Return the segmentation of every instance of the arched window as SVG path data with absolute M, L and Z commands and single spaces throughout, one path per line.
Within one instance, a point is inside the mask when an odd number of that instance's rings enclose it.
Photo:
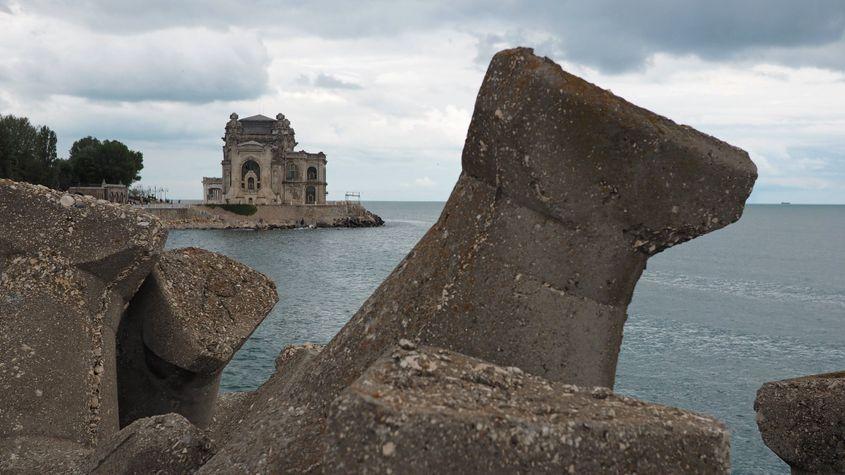
M 248 160 L 242 164 L 241 183 L 241 187 L 242 189 L 246 188 L 248 192 L 253 192 L 257 189 L 261 189 L 260 172 L 260 166 L 253 160 Z
M 315 204 L 316 202 L 316 191 L 314 186 L 308 186 L 306 189 L 306 204 Z
M 309 167 L 307 170 L 307 179 L 310 180 L 316 180 L 318 179 L 317 174 L 317 169 L 314 167 Z
M 298 170 L 297 166 L 293 163 L 289 163 L 287 167 L 287 178 L 285 178 L 289 181 L 294 181 L 298 179 Z
M 252 160 L 247 160 L 242 167 L 242 176 L 246 176 L 249 171 L 253 171 L 255 173 L 256 177 L 260 177 L 260 167 L 256 161 Z

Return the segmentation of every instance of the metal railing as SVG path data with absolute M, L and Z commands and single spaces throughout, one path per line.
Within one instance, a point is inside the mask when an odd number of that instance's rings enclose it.
M 198 204 L 202 204 L 202 201 L 198 201 L 194 202 L 170 203 L 149 203 L 145 204 L 137 205 L 136 206 L 146 209 L 175 209 L 188 208 L 193 205 Z

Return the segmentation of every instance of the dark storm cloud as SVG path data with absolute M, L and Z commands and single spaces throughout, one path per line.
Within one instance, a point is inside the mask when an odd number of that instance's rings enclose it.
M 520 31 L 544 31 L 553 37 L 547 47 L 554 42 L 567 59 L 614 72 L 639 68 L 653 53 L 693 54 L 706 59 L 760 58 L 779 61 L 797 61 L 845 70 L 845 61 L 839 48 L 824 48 L 828 45 L 845 42 L 845 1 L 839 0 L 588 0 L 578 1 L 556 0 L 504 0 L 485 2 L 454 0 L 447 2 L 414 2 L 392 1 L 354 2 L 330 0 L 280 2 L 259 0 L 238 2 L 189 0 L 176 5 L 166 0 L 153 0 L 144 2 L 103 0 L 65 1 L 31 0 L 21 9 L 51 15 L 117 33 L 128 33 L 184 26 L 263 28 L 267 34 L 289 34 L 291 29 L 324 37 L 351 38 L 394 34 L 445 27 L 462 29 L 476 34 L 521 37 Z M 771 49 L 783 50 L 806 49 L 810 55 L 768 54 Z M 490 57 L 485 50 L 478 54 Z
M 694 54 L 705 59 L 729 59 L 742 54 L 761 53 L 770 48 L 789 48 L 821 46 L 842 40 L 845 29 L 845 2 L 838 0 L 812 0 L 806 1 L 778 0 L 690 1 L 656 0 L 634 2 L 605 0 L 601 1 L 555 4 L 554 13 L 545 18 L 568 18 L 559 30 L 569 59 L 599 66 L 607 70 L 629 69 L 638 66 L 652 53 Z

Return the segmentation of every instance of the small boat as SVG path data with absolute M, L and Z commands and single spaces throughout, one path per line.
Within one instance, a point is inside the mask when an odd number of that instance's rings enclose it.
M 791 203 L 789 202 L 782 202 L 779 204 L 784 205 L 791 205 Z

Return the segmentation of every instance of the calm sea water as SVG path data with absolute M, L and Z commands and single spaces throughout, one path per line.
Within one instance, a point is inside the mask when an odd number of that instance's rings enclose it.
M 751 205 L 739 223 L 654 256 L 638 285 L 631 306 L 618 368 L 616 391 L 643 399 L 711 414 L 726 422 L 731 429 L 734 473 L 788 473 L 787 467 L 760 442 L 752 406 L 757 388 L 766 381 L 845 369 L 845 348 L 841 347 L 845 323 L 845 206 Z M 167 247 L 197 246 L 226 254 L 269 275 L 277 282 L 281 301 L 227 367 L 222 382 L 224 390 L 239 391 L 257 388 L 272 372 L 275 357 L 285 345 L 307 342 L 327 343 L 439 216 L 443 203 L 371 202 L 366 206 L 387 220 L 383 228 L 249 231 L 171 231 Z

